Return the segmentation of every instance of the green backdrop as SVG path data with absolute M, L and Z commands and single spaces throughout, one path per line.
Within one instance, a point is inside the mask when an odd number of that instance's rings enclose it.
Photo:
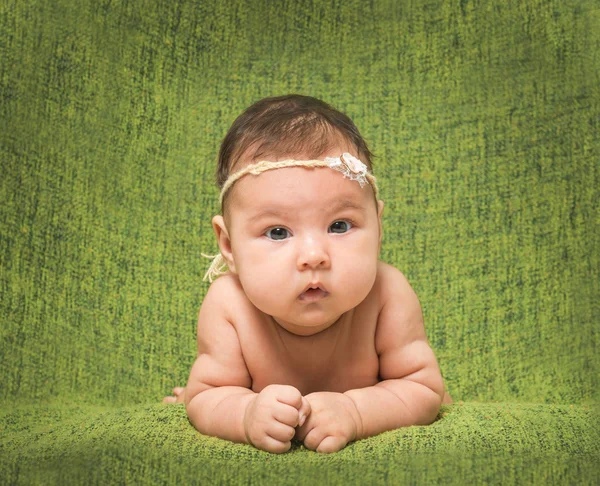
M 114 481 L 185 478 L 197 471 L 187 449 L 203 453 L 204 479 L 260 478 L 261 461 L 271 461 L 273 479 L 294 465 L 315 457 L 301 447 L 280 458 L 195 434 L 181 405 L 162 406 L 159 402 L 175 385 L 184 385 L 196 354 L 195 320 L 208 284 L 201 281 L 209 262 L 199 255 L 217 250 L 209 219 L 218 211 L 214 172 L 220 141 L 241 111 L 261 97 L 297 93 L 318 97 L 350 115 L 375 154 L 374 168 L 385 204 L 382 258 L 404 272 L 421 300 L 428 336 L 455 404 L 442 410 L 449 415 L 429 428 L 413 428 L 352 445 L 338 455 L 317 458 L 305 480 L 345 478 L 398 479 L 462 477 L 483 481 L 589 477 L 595 471 L 587 457 L 600 458 L 597 410 L 599 395 L 600 229 L 600 5 L 594 1 L 227 1 L 7 1 L 0 2 L 0 450 L 14 482 L 29 476 L 24 465 L 49 461 L 43 477 L 61 480 L 67 458 L 84 457 L 71 470 Z M 411 436 L 424 456 L 402 457 L 392 470 L 382 457 L 407 447 L 397 438 Z M 545 459 L 521 457 L 521 470 L 498 458 L 509 442 L 517 451 L 550 453 Z M 506 413 L 524 412 L 523 435 L 506 443 Z M 493 439 L 477 442 L 485 430 L 490 419 Z M 435 464 L 433 476 L 421 476 L 424 465 Z M 257 458 L 251 467 L 230 458 Z M 137 424 L 128 432 L 122 413 Z M 91 458 L 103 466 L 89 469 Z M 465 455 L 484 451 L 489 457 Z

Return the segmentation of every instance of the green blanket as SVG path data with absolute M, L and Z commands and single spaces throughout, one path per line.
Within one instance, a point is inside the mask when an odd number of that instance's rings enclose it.
M 223 483 L 347 484 L 352 483 L 546 483 L 597 484 L 600 480 L 600 359 L 600 5 L 595 1 L 303 1 L 7 0 L 0 5 L 0 484 Z M 323 456 L 296 444 L 287 454 L 275 455 L 199 434 L 188 421 L 183 405 L 160 404 L 174 386 L 185 385 L 196 351 L 196 318 L 209 284 L 201 280 L 209 262 L 199 255 L 217 250 L 209 219 L 219 211 L 214 173 L 219 144 L 236 115 L 259 98 L 297 92 L 321 98 L 352 117 L 374 153 L 374 169 L 386 208 L 381 258 L 404 272 L 421 300 L 427 333 L 454 404 L 443 407 L 435 424 L 392 431 L 350 444 L 338 453 Z

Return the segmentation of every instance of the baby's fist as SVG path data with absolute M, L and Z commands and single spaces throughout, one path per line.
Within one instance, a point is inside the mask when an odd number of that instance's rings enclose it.
M 295 428 L 304 423 L 305 419 L 310 413 L 310 404 L 301 394 L 299 390 L 292 386 L 274 384 L 266 387 L 249 403 L 246 409 L 244 419 L 244 428 L 247 441 L 259 449 L 275 453 L 283 453 L 291 448 L 291 440 L 295 434 Z
M 316 392 L 305 396 L 311 407 L 311 413 L 306 423 L 297 429 L 296 439 L 304 442 L 305 447 L 320 453 L 336 452 L 344 448 L 347 443 L 356 439 L 361 432 L 362 422 L 358 411 L 353 401 L 347 396 L 341 393 L 327 392 Z

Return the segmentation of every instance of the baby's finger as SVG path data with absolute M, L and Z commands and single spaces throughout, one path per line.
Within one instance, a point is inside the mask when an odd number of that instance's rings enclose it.
M 298 425 L 299 416 L 299 412 L 296 408 L 292 406 L 280 403 L 273 409 L 273 418 L 277 421 L 283 424 L 294 427 Z
M 299 410 L 299 421 L 298 425 L 301 426 L 303 425 L 307 417 L 310 415 L 311 411 L 311 406 L 309 401 L 304 397 L 302 397 L 302 404 L 300 409 Z
M 311 424 L 310 418 L 307 418 L 305 421 L 303 426 L 299 426 L 296 428 L 296 432 L 294 438 L 296 440 L 301 441 L 299 442 L 304 442 L 305 438 L 310 431 L 314 428 L 314 424 Z
M 277 385 L 277 394 L 276 396 L 278 401 L 287 405 L 290 405 L 298 409 L 301 407 L 303 398 L 299 390 L 292 386 L 288 385 Z
M 283 443 L 287 443 L 294 437 L 295 431 L 294 427 L 289 426 L 278 422 L 272 422 L 265 431 L 270 437 L 274 439 Z
M 318 447 L 327 435 L 323 427 L 314 427 L 311 429 L 306 431 L 304 438 L 302 439 L 305 447 L 312 450 L 316 451 Z
M 315 452 L 322 453 L 329 453 L 336 452 L 342 449 L 346 445 L 347 441 L 343 437 L 335 436 L 326 436 L 321 442 L 317 448 Z
M 287 451 L 291 448 L 291 441 L 285 442 L 280 441 L 273 438 L 267 435 L 266 435 L 258 441 L 252 444 L 257 448 L 268 452 L 275 453 L 283 453 Z

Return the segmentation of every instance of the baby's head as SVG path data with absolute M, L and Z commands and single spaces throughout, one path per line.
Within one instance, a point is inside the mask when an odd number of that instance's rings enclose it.
M 222 142 L 219 153 L 216 178 L 218 188 L 222 189 L 231 174 L 254 162 L 262 160 L 282 160 L 288 158 L 297 158 L 314 159 L 331 150 L 340 147 L 349 148 L 367 167 L 372 173 L 372 160 L 373 156 L 352 120 L 347 116 L 326 103 L 313 97 L 298 95 L 287 95 L 262 99 L 250 106 L 235 120 Z M 221 207 L 223 215 L 227 218 L 228 214 L 227 197 L 224 197 Z
M 362 302 L 374 285 L 382 234 L 381 221 L 383 202 L 377 200 L 377 189 L 372 170 L 372 155 L 354 123 L 345 115 L 320 100 L 307 96 L 289 95 L 262 99 L 251 106 L 236 119 L 222 142 L 217 169 L 217 183 L 222 192 L 221 215 L 213 217 L 213 225 L 223 258 L 230 271 L 237 276 L 247 296 L 255 306 L 290 331 L 299 334 L 313 334 L 331 325 L 342 314 Z M 306 290 L 309 286 L 320 287 L 320 290 Z

